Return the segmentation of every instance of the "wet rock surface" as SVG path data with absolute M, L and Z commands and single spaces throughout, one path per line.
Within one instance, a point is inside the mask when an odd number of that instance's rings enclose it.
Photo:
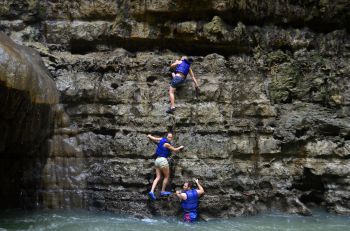
M 38 195 L 38 191 L 41 186 L 41 182 L 40 177 L 47 158 L 48 142 L 53 130 L 53 125 L 55 105 L 59 102 L 59 96 L 54 82 L 41 60 L 40 56 L 35 50 L 16 44 L 8 37 L 4 33 L 0 32 L 0 139 L 0 158 L 1 171 L 0 182 L 3 184 L 0 191 L 0 195 L 2 199 L 1 208 L 8 208 L 22 206 L 34 206 L 37 200 Z
M 146 198 L 154 175 L 152 155 L 156 147 L 145 138 L 148 133 L 161 135 L 170 130 L 175 131 L 175 145 L 185 145 L 185 151 L 174 156 L 173 175 L 169 189 L 179 188 L 185 180 L 198 177 L 207 191 L 199 206 L 205 217 L 225 217 L 255 214 L 271 209 L 309 215 L 312 205 L 319 205 L 337 213 L 348 214 L 350 210 L 349 176 L 350 162 L 349 76 L 350 70 L 349 3 L 345 1 L 291 1 L 204 1 L 150 1 L 101 1 L 34 1 L 17 4 L 6 1 L 0 5 L 0 12 L 11 9 L 1 16 L 0 27 L 16 41 L 38 50 L 55 81 L 62 104 L 58 111 L 59 117 L 41 178 L 40 204 L 45 207 L 54 208 L 78 207 L 134 214 L 140 216 L 179 214 L 179 203 L 175 197 L 164 198 L 152 203 Z M 196 98 L 191 80 L 177 92 L 176 104 L 178 108 L 174 116 L 164 114 L 168 104 L 168 85 L 171 78 L 169 64 L 184 53 L 194 56 L 193 70 L 198 78 L 201 91 L 200 97 Z

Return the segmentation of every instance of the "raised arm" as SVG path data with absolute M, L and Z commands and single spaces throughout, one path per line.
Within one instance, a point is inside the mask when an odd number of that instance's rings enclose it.
M 189 73 L 195 84 L 195 87 L 198 88 L 199 88 L 198 82 L 197 81 L 191 68 L 189 69 Z
M 165 147 L 169 149 L 174 152 L 178 152 L 182 150 L 184 147 L 185 146 L 181 146 L 176 148 L 169 144 L 170 143 L 165 143 L 164 146 Z
M 199 180 L 197 179 L 195 179 L 195 183 L 196 183 L 198 187 L 197 192 L 199 196 L 203 194 L 204 194 L 205 190 L 204 192 L 204 189 L 199 182 Z
M 162 138 L 156 137 L 149 134 L 149 135 L 146 136 L 151 140 L 155 142 L 159 142 Z

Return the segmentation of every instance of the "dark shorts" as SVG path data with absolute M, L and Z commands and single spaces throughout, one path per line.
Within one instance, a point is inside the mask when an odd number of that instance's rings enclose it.
M 176 88 L 181 86 L 185 81 L 185 79 L 181 77 L 177 76 L 176 76 L 172 79 L 171 83 L 171 87 Z
M 191 223 L 197 221 L 198 215 L 198 213 L 196 212 L 185 212 L 184 215 L 184 222 L 189 222 Z

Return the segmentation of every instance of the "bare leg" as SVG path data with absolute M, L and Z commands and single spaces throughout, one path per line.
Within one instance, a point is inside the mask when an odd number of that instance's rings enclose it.
M 175 108 L 175 94 L 176 88 L 174 88 L 170 86 L 169 90 L 169 94 L 170 104 L 171 108 Z
M 156 168 L 156 177 L 153 182 L 152 185 L 151 192 L 155 192 L 154 191 L 161 177 L 161 170 L 158 168 Z
M 160 191 L 164 192 L 168 183 L 170 172 L 170 171 L 169 167 L 165 167 L 167 168 L 162 168 L 161 170 L 163 174 L 164 177 L 162 185 L 162 190 Z

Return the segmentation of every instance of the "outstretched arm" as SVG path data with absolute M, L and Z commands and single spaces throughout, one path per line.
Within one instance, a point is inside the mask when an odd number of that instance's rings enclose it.
M 149 134 L 150 135 L 147 135 L 148 138 L 155 142 L 159 142 L 162 138 L 156 137 Z
M 174 152 L 178 152 L 182 150 L 184 147 L 185 146 L 181 146 L 176 148 L 169 144 L 170 143 L 165 143 L 164 146 L 165 147 L 169 149 Z
M 183 61 L 179 60 L 176 60 L 175 62 L 170 65 L 173 69 L 174 68 Z
M 204 194 L 205 190 L 204 192 L 204 189 L 199 182 L 199 180 L 197 179 L 195 179 L 195 183 L 196 183 L 198 187 L 197 191 L 198 195 L 200 195 Z
M 199 88 L 198 82 L 197 81 L 191 68 L 189 69 L 189 73 L 191 77 L 195 84 L 195 87 L 198 88 Z

